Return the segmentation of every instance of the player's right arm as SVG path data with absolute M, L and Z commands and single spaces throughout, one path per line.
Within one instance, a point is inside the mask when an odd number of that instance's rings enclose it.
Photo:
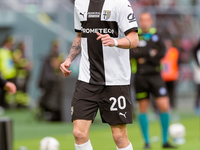
M 81 21 L 79 17 L 79 11 L 77 7 L 76 6 L 77 1 L 75 1 L 74 10 L 74 24 L 75 32 L 77 32 L 77 34 L 74 40 L 69 54 L 67 58 L 60 66 L 61 72 L 62 70 L 63 75 L 67 77 L 70 76 L 71 72 L 69 69 L 71 65 L 71 63 L 81 52 L 81 37 L 82 35 L 81 30 L 82 26 L 81 25 Z
M 60 65 L 60 68 L 63 74 L 63 75 L 67 77 L 71 75 L 71 71 L 69 69 L 71 65 L 71 63 L 81 52 L 81 34 L 83 33 L 79 32 L 78 32 L 74 40 L 69 54 L 65 61 Z

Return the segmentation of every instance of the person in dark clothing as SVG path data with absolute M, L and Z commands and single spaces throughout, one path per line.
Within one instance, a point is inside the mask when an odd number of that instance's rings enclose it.
M 62 90 L 60 90 L 62 85 L 61 70 L 60 72 L 59 67 L 61 63 L 63 60 L 62 55 L 59 53 L 58 48 L 58 42 L 54 41 L 53 40 L 51 52 L 45 59 L 43 63 L 42 70 L 40 77 L 39 86 L 44 92 L 40 100 L 39 105 L 42 110 L 42 114 L 44 118 L 44 119 L 52 121 L 58 121 L 61 119 L 60 116 L 60 103 L 62 95 Z
M 197 66 L 195 64 L 194 75 L 194 80 L 197 86 L 197 93 L 195 103 L 195 113 L 198 115 L 200 115 L 200 40 L 199 43 L 194 47 L 192 51 L 193 51 L 193 53 Z
M 136 98 L 139 103 L 139 110 L 140 112 L 139 117 L 139 121 L 144 139 L 145 145 L 144 149 L 150 149 L 148 125 L 147 110 L 149 102 L 150 94 L 152 94 L 155 98 L 155 100 L 160 112 L 160 117 L 162 129 L 163 137 L 163 148 L 176 148 L 170 144 L 169 145 L 168 138 L 168 128 L 170 120 L 169 113 L 170 106 L 169 105 L 169 100 L 166 87 L 164 82 L 162 79 L 160 72 L 161 71 L 160 62 L 161 58 L 163 58 L 165 54 L 165 46 L 162 38 L 155 28 L 152 28 L 153 20 L 151 14 L 148 12 L 143 12 L 140 16 L 139 24 L 141 28 L 138 32 L 139 40 L 139 44 L 137 48 L 131 50 L 132 73 L 135 73 L 135 79 L 134 83 L 136 92 Z
M 24 107 L 28 106 L 30 98 L 27 91 L 28 90 L 28 86 L 30 75 L 30 73 L 32 66 L 31 62 L 28 59 L 25 54 L 25 50 L 26 50 L 24 42 L 20 42 L 17 47 L 18 48 L 13 51 L 13 58 L 16 70 L 17 70 L 16 80 L 16 84 L 18 91 L 16 93 L 16 98 L 17 107 Z
M 1 90 L 0 91 L 1 92 L 5 91 L 9 92 L 8 93 L 13 95 L 13 93 L 14 95 L 16 91 L 16 87 L 14 83 L 10 82 L 9 82 L 5 80 L 0 77 L 0 88 Z M 3 95 L 4 97 L 3 93 L 1 96 L 1 93 L 0 94 L 0 107 L 5 107 L 5 103 L 3 97 L 4 99 Z

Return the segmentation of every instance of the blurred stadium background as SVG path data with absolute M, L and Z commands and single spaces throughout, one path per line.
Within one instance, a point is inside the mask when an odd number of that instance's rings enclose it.
M 54 68 L 58 68 L 60 62 L 65 59 L 75 36 L 73 25 L 73 0 L 0 0 L 0 44 L 8 37 L 12 36 L 13 42 L 12 52 L 18 49 L 18 43 L 24 43 L 24 57 L 28 63 L 29 69 L 26 69 L 29 75 L 28 77 L 20 77 L 16 75 L 18 86 L 22 83 L 27 84 L 26 95 L 23 99 L 23 102 L 17 100 L 17 94 L 12 97 L 6 96 L 7 102 L 5 113 L 1 107 L 0 118 L 9 117 L 13 120 L 14 150 L 22 149 L 26 147 L 29 150 L 35 150 L 39 149 L 39 142 L 43 137 L 52 136 L 58 139 L 61 145 L 60 150 L 70 149 L 74 149 L 74 142 L 72 132 L 72 125 L 70 122 L 70 103 L 78 73 L 79 57 L 73 62 L 71 68 L 73 75 L 68 78 L 63 78 L 61 74 Z M 174 45 L 179 51 L 180 56 L 179 61 L 179 77 L 176 83 L 175 95 L 176 107 L 171 111 L 172 122 L 181 122 L 186 128 L 186 143 L 178 148 L 182 150 L 196 150 L 200 149 L 200 119 L 197 111 L 195 115 L 195 103 L 197 92 L 197 84 L 194 79 L 194 69 L 196 64 L 194 60 L 192 49 L 199 42 L 200 34 L 200 0 L 130 0 L 137 19 L 142 10 L 147 10 L 151 12 L 155 21 L 153 26 L 162 34 L 165 39 L 171 39 Z M 98 115 L 95 122 L 91 128 L 91 139 L 95 150 L 102 149 L 109 150 L 115 148 L 108 125 L 100 124 L 102 123 Z M 153 149 L 159 149 L 161 144 L 159 123 L 158 118 L 152 109 L 150 109 L 151 131 L 151 139 L 153 143 Z M 136 117 L 133 124 L 128 126 L 129 136 L 131 141 L 135 149 L 142 149 L 143 143 Z M 134 114 L 137 114 L 137 106 L 133 97 L 134 110 Z M 46 81 L 49 84 L 41 83 L 41 79 Z M 47 75 L 45 73 L 47 71 L 52 72 Z M 48 89 L 49 86 L 53 88 Z

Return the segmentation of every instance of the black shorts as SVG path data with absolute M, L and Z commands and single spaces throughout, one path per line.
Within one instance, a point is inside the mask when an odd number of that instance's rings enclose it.
M 101 117 L 103 123 L 107 123 L 110 125 L 114 125 L 127 124 L 132 123 L 132 107 L 130 95 L 130 87 L 129 85 L 119 86 L 110 86 L 96 85 L 83 82 L 78 80 L 76 84 L 76 87 L 72 102 L 71 109 L 72 121 L 79 119 L 86 120 L 90 120 L 94 121 L 96 115 L 99 108 Z
M 167 90 L 164 82 L 160 74 L 145 75 L 141 75 L 137 74 L 135 76 L 135 80 L 134 84 L 136 92 L 136 99 L 139 100 L 149 98 L 149 94 L 151 94 L 155 97 L 160 97 L 167 96 Z

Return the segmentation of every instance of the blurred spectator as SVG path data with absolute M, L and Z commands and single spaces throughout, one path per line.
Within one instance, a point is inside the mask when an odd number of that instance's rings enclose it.
M 197 94 L 195 104 L 195 113 L 198 115 L 200 115 L 200 40 L 198 44 L 198 45 L 193 48 L 193 51 L 196 62 L 197 63 L 193 64 L 194 72 L 194 82 L 196 83 L 197 87 Z
M 15 83 L 15 79 L 17 74 L 16 71 L 15 65 L 14 65 L 12 52 L 11 50 L 13 46 L 13 37 L 11 36 L 8 37 L 3 40 L 0 50 L 0 73 L 3 79 L 6 79 L 7 81 Z M 8 107 L 8 105 L 5 101 L 5 95 L 6 91 L 4 89 L 0 89 L 0 106 L 4 107 Z M 9 97 L 6 97 L 6 101 L 10 101 Z
M 22 41 L 17 47 L 17 48 L 18 49 L 14 50 L 13 55 L 15 66 L 17 70 L 16 83 L 17 88 L 18 90 L 16 94 L 16 100 L 18 107 L 27 106 L 29 101 L 29 97 L 27 93 L 27 87 L 30 75 L 30 71 L 32 67 L 31 63 L 29 62 L 25 55 L 25 45 Z
M 62 54 L 59 53 L 59 44 L 57 40 L 52 41 L 52 45 L 50 53 L 45 59 L 43 63 L 40 79 L 39 83 L 39 87 L 44 91 L 44 93 L 41 98 L 39 103 L 40 109 L 41 107 L 42 113 L 41 111 L 42 116 L 45 120 L 58 121 L 61 119 L 60 116 L 60 105 L 62 92 L 63 91 L 59 89 L 62 89 L 62 78 L 61 73 L 59 68 L 61 63 L 63 62 L 63 58 Z
M 161 74 L 164 81 L 165 81 L 169 96 L 170 101 L 170 105 L 173 110 L 175 107 L 175 94 L 174 96 L 176 81 L 178 78 L 179 74 L 178 69 L 179 51 L 174 47 L 173 46 L 172 41 L 168 39 L 165 40 L 165 44 L 167 51 L 165 57 L 161 60 L 162 68 Z
M 9 82 L 5 80 L 0 77 L 0 88 L 1 90 L 5 90 L 10 94 L 15 94 L 16 90 L 16 87 L 14 83 L 10 82 Z M 1 105 L 0 106 L 0 110 L 4 110 Z

